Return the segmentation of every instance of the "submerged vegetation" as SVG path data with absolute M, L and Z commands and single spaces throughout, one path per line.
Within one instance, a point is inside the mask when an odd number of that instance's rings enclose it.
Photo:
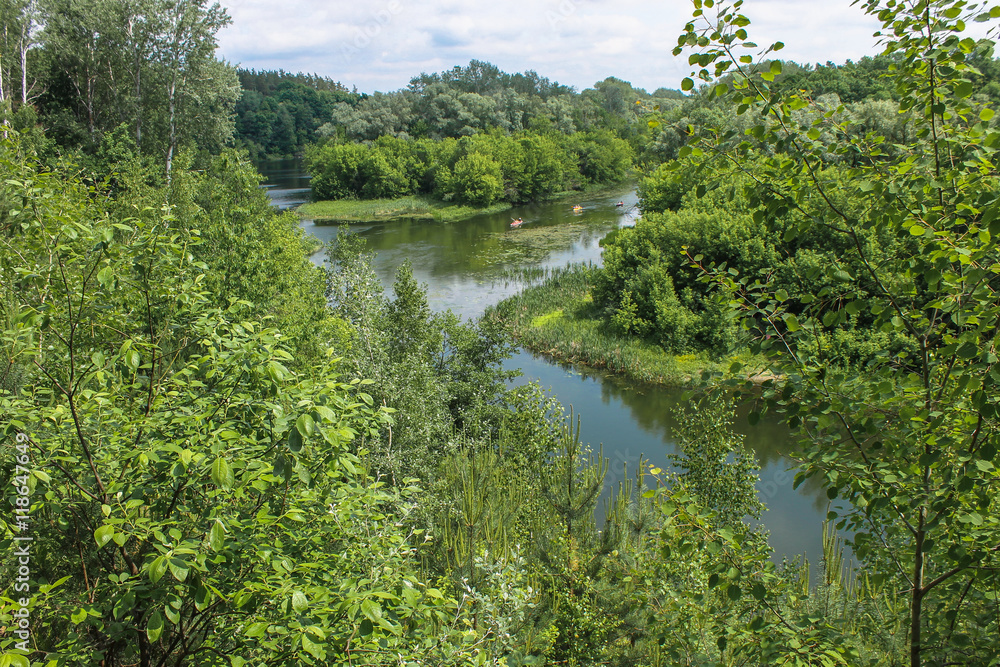
M 317 224 L 326 224 L 366 222 L 380 222 L 404 219 L 424 221 L 454 222 L 464 220 L 480 214 L 500 213 L 510 208 L 510 204 L 500 203 L 484 208 L 460 205 L 451 205 L 426 196 L 407 196 L 394 199 L 379 199 L 363 200 L 347 199 L 305 203 L 294 209 L 300 217 L 311 220 Z

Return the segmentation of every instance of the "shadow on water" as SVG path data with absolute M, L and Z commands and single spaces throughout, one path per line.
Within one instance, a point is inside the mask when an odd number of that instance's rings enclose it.
M 431 307 L 438 310 L 450 309 L 465 318 L 479 317 L 485 308 L 519 291 L 520 283 L 499 279 L 519 268 L 552 269 L 579 262 L 601 264 L 600 239 L 614 228 L 634 224 L 635 191 L 622 191 L 580 202 L 584 210 L 573 213 L 570 203 L 548 203 L 513 209 L 500 214 L 478 216 L 459 223 L 402 221 L 352 226 L 351 231 L 362 236 L 375 256 L 375 271 L 388 290 L 401 263 L 409 258 L 416 278 L 427 285 Z M 610 460 L 606 493 L 624 478 L 623 467 L 633 475 L 642 457 L 662 467 L 673 450 L 682 390 L 632 384 L 591 369 L 562 365 L 522 351 L 506 362 L 505 367 L 523 370 L 522 382 L 536 381 L 582 418 L 581 438 L 596 450 L 603 444 L 605 456 Z M 821 524 L 827 510 L 827 498 L 821 486 L 813 480 L 793 490 L 794 462 L 785 455 L 794 448 L 791 435 L 781 424 L 765 419 L 751 428 L 743 411 L 734 419 L 734 428 L 757 455 L 760 465 L 758 490 L 768 509 L 763 517 L 777 560 L 805 553 L 816 561 L 821 554 Z M 277 207 L 308 199 L 308 178 L 295 161 L 275 161 L 261 165 Z M 336 238 L 337 226 L 319 226 L 304 220 L 302 229 L 328 243 Z M 510 229 L 510 221 L 519 216 L 525 221 L 521 228 Z M 313 259 L 318 265 L 325 260 L 320 252 Z

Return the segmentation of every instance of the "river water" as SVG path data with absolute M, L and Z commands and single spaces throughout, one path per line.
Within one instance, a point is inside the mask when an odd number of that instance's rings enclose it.
M 533 205 L 457 223 L 397 222 L 352 226 L 351 231 L 361 235 L 375 254 L 375 269 L 386 288 L 391 285 L 397 266 L 409 258 L 416 278 L 427 285 L 431 307 L 438 310 L 450 309 L 463 317 L 475 318 L 491 305 L 519 290 L 522 284 L 510 279 L 512 271 L 522 268 L 555 268 L 578 262 L 601 263 L 600 239 L 613 229 L 635 223 L 637 198 L 633 189 L 580 198 L 581 212 L 573 212 L 567 203 Z M 581 417 L 581 439 L 609 458 L 608 489 L 623 478 L 623 464 L 632 475 L 641 457 L 656 465 L 665 465 L 667 456 L 674 451 L 673 438 L 682 391 L 633 383 L 588 368 L 557 363 L 521 349 L 505 366 L 523 371 L 519 382 L 536 382 Z M 821 555 L 821 525 L 829 503 L 822 487 L 807 483 L 793 490 L 792 461 L 783 455 L 792 447 L 789 432 L 779 424 L 764 420 L 752 428 L 743 415 L 737 415 L 734 426 L 757 456 L 760 464 L 759 494 L 767 507 L 763 519 L 776 560 L 805 554 L 815 566 Z M 258 165 L 273 203 L 284 210 L 309 199 L 308 177 L 298 161 L 268 161 Z M 336 237 L 337 228 L 303 221 L 304 230 L 327 243 Z M 513 217 L 524 218 L 520 229 L 511 229 L 508 225 Z M 323 261 L 322 251 L 312 259 L 319 264 Z

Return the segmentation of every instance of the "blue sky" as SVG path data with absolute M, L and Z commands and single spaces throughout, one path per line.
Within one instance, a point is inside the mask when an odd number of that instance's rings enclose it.
M 494 3 L 470 0 L 280 0 L 221 0 L 234 22 L 219 34 L 219 56 L 247 68 L 313 72 L 325 75 L 364 92 L 395 90 L 406 86 L 410 78 L 422 72 L 436 72 L 477 59 L 488 61 L 511 73 L 533 69 L 557 82 L 583 89 L 611 75 L 652 91 L 661 86 L 675 88 L 690 71 L 686 57 L 676 58 L 670 52 L 693 7 L 687 0 L 502 0 Z M 841 62 L 879 52 L 872 34 L 880 26 L 847 0 L 746 0 L 742 11 L 752 20 L 751 38 L 761 46 L 779 40 L 786 44 L 782 57 L 802 63 Z

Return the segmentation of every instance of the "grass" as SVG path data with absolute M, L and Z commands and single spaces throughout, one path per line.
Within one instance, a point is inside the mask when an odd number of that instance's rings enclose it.
M 697 381 L 703 372 L 726 372 L 733 361 L 739 361 L 746 367 L 761 368 L 763 363 L 748 352 L 741 352 L 724 359 L 714 359 L 704 353 L 678 355 L 667 353 L 658 345 L 611 331 L 606 325 L 593 301 L 591 294 L 592 281 L 596 268 L 580 265 L 549 271 L 541 278 L 536 272 L 523 278 L 530 282 L 541 282 L 526 288 L 487 311 L 487 316 L 501 320 L 524 347 L 536 352 L 545 354 L 561 361 L 581 363 L 594 368 L 601 368 L 637 381 L 676 386 L 685 386 Z
M 505 202 L 484 208 L 449 204 L 426 196 L 409 196 L 395 199 L 353 200 L 337 200 L 306 203 L 298 207 L 295 211 L 303 218 L 313 220 L 314 224 L 362 223 L 409 219 L 428 221 L 453 222 L 467 219 L 480 214 L 498 213 L 509 209 L 511 205 Z

